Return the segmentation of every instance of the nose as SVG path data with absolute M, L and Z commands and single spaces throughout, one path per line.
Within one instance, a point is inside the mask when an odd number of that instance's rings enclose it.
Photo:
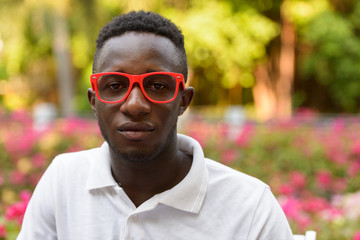
M 137 118 L 147 114 L 150 113 L 151 109 L 150 103 L 143 94 L 139 86 L 138 85 L 134 85 L 128 97 L 127 98 L 120 107 L 120 111 L 129 116 L 130 117 Z

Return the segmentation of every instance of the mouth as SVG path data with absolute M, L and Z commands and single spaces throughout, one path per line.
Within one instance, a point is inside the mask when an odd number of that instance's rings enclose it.
M 124 123 L 126 124 L 122 124 L 118 129 L 118 133 L 119 131 L 123 136 L 129 140 L 135 141 L 139 141 L 143 140 L 149 136 L 154 130 L 154 127 L 151 125 L 147 123 Z

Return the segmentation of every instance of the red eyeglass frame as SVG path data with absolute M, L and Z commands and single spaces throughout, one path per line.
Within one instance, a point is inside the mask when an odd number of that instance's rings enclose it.
M 185 83 L 183 75 L 179 73 L 167 72 L 153 72 L 139 75 L 135 75 L 119 72 L 104 72 L 100 73 L 97 73 L 90 75 L 90 80 L 92 88 L 96 93 L 97 98 L 102 102 L 107 103 L 118 103 L 124 101 L 128 97 L 131 92 L 133 88 L 134 83 L 138 83 L 143 94 L 149 101 L 156 103 L 168 103 L 174 100 L 177 96 L 179 88 L 180 83 L 184 90 L 185 88 Z M 153 75 L 157 75 L 155 74 L 163 74 L 170 75 L 176 79 L 176 88 L 174 96 L 172 99 L 164 101 L 160 101 L 154 100 L 148 97 L 144 89 L 143 85 L 143 81 L 145 77 Z M 109 101 L 101 99 L 99 95 L 97 85 L 97 81 L 100 77 L 105 75 L 118 75 L 127 77 L 130 81 L 129 89 L 127 93 L 121 100 L 115 101 Z

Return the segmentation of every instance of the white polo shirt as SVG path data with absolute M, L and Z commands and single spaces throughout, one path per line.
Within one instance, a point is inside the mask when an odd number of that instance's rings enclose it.
M 171 189 L 156 195 L 136 208 L 123 190 L 114 180 L 111 173 L 109 148 L 106 142 L 99 148 L 79 152 L 63 154 L 56 157 L 44 174 L 36 188 L 27 209 L 20 234 L 17 239 L 31 240 L 54 239 L 95 240 L 142 239 L 167 240 L 171 239 L 198 240 L 225 240 L 229 239 L 246 240 L 287 240 L 292 239 L 292 232 L 283 212 L 268 186 L 259 180 L 234 170 L 212 160 L 205 158 L 201 147 L 196 140 L 178 133 L 178 145 L 180 149 L 193 156 L 193 162 L 190 170 L 186 177 L 177 185 Z

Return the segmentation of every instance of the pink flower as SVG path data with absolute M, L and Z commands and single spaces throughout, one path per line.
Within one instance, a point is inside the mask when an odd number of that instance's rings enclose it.
M 253 131 L 253 126 L 249 124 L 244 124 L 242 128 L 242 130 L 240 134 L 236 137 L 236 143 L 240 146 L 246 147 L 248 143 L 250 138 Z
M 348 171 L 347 171 L 349 176 L 351 177 L 355 177 L 358 173 L 360 170 L 360 159 L 355 159 L 357 160 L 349 164 Z
M 332 144 L 335 146 L 331 146 L 327 147 L 329 148 L 326 154 L 329 159 L 335 163 L 342 164 L 346 164 L 346 163 L 348 160 L 346 153 L 343 150 L 339 149 L 338 148 L 336 145 L 341 145 L 341 143 L 336 143 L 338 144 Z
M 290 173 L 290 183 L 296 187 L 296 188 L 301 189 L 305 187 L 306 185 L 306 177 L 302 172 L 296 171 L 294 171 Z
M 360 240 L 360 230 L 358 230 L 354 235 L 353 240 Z
M 30 200 L 31 196 L 31 192 L 26 190 L 22 191 L 20 193 L 20 200 L 23 202 L 28 203 Z
M 290 195 L 294 193 L 295 192 L 295 188 L 292 185 L 288 184 L 282 184 L 279 188 L 279 193 L 283 195 Z
M 32 128 L 27 128 L 23 127 L 25 128 L 20 128 L 8 133 L 7 139 L 5 142 L 5 149 L 10 153 L 11 153 L 17 157 L 21 156 L 25 156 L 29 154 L 30 154 L 31 151 L 38 137 L 38 136 Z M 20 134 L 16 132 L 21 132 L 21 134 Z
M 328 208 L 329 208 L 330 204 L 326 199 L 319 197 L 313 197 L 304 202 L 304 210 L 308 211 L 309 212 L 314 213 L 319 212 Z
M 347 124 L 346 123 L 345 119 L 341 118 L 337 118 L 333 123 L 333 130 L 335 134 L 336 135 L 337 135 L 341 134 L 344 130 Z
M 26 191 L 22 191 L 20 194 L 20 197 L 21 201 L 19 202 L 17 202 L 9 206 L 5 211 L 5 219 L 11 221 L 16 221 L 18 225 L 21 225 L 27 206 L 30 200 L 30 193 Z
M 305 214 L 302 214 L 298 216 L 297 219 L 295 219 L 299 226 L 301 230 L 305 231 L 306 230 L 308 226 L 312 224 L 312 220 L 311 217 Z
M 70 117 L 64 120 L 65 121 L 60 122 L 60 129 L 63 131 L 61 132 L 67 136 L 71 136 L 80 132 L 80 133 L 86 131 L 88 126 L 88 122 L 87 122 L 83 119 L 74 117 Z
M 297 199 L 293 197 L 287 197 L 285 198 L 279 198 L 279 202 L 283 210 L 287 217 L 294 219 L 298 218 L 301 213 L 301 202 Z
M 205 139 L 200 135 L 202 134 L 200 134 L 195 131 L 191 131 L 187 133 L 194 139 L 199 142 L 199 143 L 203 148 L 205 145 Z
M 1 224 L 0 225 L 0 238 L 6 238 L 7 237 L 7 233 L 6 230 L 5 225 Z
M 24 124 L 31 125 L 32 123 L 32 118 L 28 111 L 24 109 L 16 109 L 18 110 L 14 110 L 11 115 L 11 120 L 15 122 L 20 122 Z
M 15 170 L 11 172 L 10 177 L 10 182 L 15 185 L 17 185 L 22 184 L 26 182 L 26 176 L 22 173 L 19 171 Z
M 236 158 L 236 151 L 232 150 L 226 150 L 222 153 L 221 157 L 221 161 L 225 164 L 228 165 L 232 163 Z
M 316 177 L 316 182 L 319 188 L 321 188 L 325 190 L 328 190 L 331 186 L 332 181 L 332 177 L 331 172 L 324 170 L 317 172 Z
M 4 180 L 4 178 L 1 172 L 0 173 L 0 186 L 3 184 Z
M 352 147 L 352 153 L 356 155 L 360 156 L 360 142 L 355 142 Z
M 31 161 L 34 166 L 38 168 L 39 168 L 43 167 L 46 163 L 47 159 L 44 157 L 45 156 L 39 153 L 32 157 Z
M 219 125 L 219 131 L 221 136 L 224 137 L 228 136 L 229 132 L 229 125 L 225 123 L 223 123 Z
M 312 223 L 312 221 L 309 215 L 305 212 L 303 210 L 302 202 L 298 199 L 294 197 L 279 197 L 278 199 L 281 206 L 284 212 L 288 218 L 296 222 L 301 229 L 304 230 Z
M 23 217 L 24 216 L 27 205 L 22 202 L 17 202 L 19 203 L 15 203 L 8 207 L 5 212 L 5 218 L 8 220 L 14 220 L 20 225 L 21 225 Z

